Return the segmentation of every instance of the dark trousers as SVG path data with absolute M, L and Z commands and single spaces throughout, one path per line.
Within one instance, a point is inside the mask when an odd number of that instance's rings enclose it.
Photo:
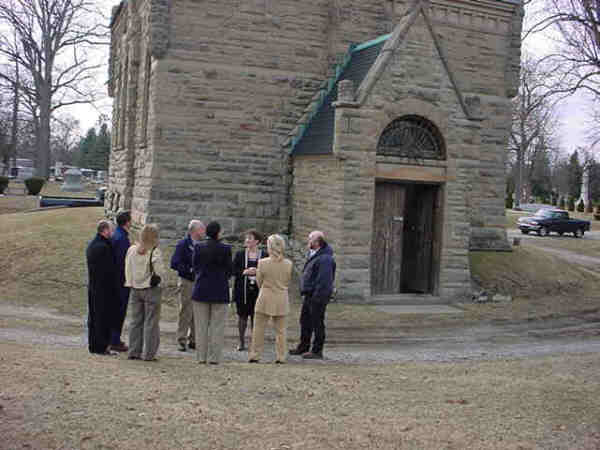
M 119 299 L 118 310 L 116 311 L 115 324 L 111 331 L 111 345 L 118 345 L 121 341 L 121 336 L 124 323 L 127 311 L 130 293 L 130 288 L 122 287 L 119 291 Z
M 110 318 L 105 304 L 102 298 L 98 298 L 91 293 L 88 293 L 88 346 L 90 353 L 102 353 L 106 352 L 109 344 L 110 334 Z
M 299 349 L 306 352 L 310 350 L 312 336 L 314 333 L 314 339 L 312 343 L 312 353 L 322 353 L 326 336 L 325 327 L 325 313 L 328 302 L 315 300 L 309 297 L 305 297 L 301 310 L 300 321 L 301 333 Z

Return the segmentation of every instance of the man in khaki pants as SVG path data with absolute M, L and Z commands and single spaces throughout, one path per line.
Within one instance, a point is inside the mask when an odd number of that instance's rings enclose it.
M 188 227 L 188 233 L 186 237 L 178 242 L 170 264 L 171 268 L 178 272 L 179 310 L 177 337 L 178 349 L 181 351 L 187 351 L 186 343 L 190 349 L 195 349 L 195 333 L 193 317 L 192 294 L 194 283 L 193 258 L 195 246 L 204 239 L 205 227 L 201 221 L 197 220 L 191 220 Z

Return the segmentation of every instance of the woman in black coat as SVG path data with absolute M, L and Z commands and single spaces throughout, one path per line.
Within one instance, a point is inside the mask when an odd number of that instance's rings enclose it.
M 256 230 L 250 230 L 245 233 L 245 249 L 237 252 L 234 258 L 233 265 L 233 274 L 235 278 L 233 297 L 236 304 L 236 308 L 238 316 L 239 343 L 238 350 L 241 351 L 247 350 L 245 343 L 245 335 L 249 317 L 251 322 L 251 328 L 253 328 L 254 315 L 254 311 L 259 291 L 258 285 L 256 281 L 256 269 L 259 259 L 269 256 L 257 247 L 263 238 Z
M 212 222 L 207 225 L 206 230 L 207 239 L 196 246 L 193 258 L 193 266 L 196 277 L 192 295 L 193 305 L 193 314 L 196 333 L 196 342 L 197 358 L 199 363 L 206 363 L 217 364 L 221 361 L 224 336 L 224 329 L 227 309 L 230 299 L 229 286 L 228 281 L 232 274 L 231 247 L 220 242 L 221 225 L 216 222 Z

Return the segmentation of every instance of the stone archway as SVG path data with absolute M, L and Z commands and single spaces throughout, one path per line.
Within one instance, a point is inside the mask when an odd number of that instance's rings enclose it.
M 438 283 L 442 214 L 440 212 L 442 200 L 443 184 L 423 181 L 409 175 L 404 180 L 375 180 L 375 195 L 371 257 L 371 286 L 373 295 L 414 294 L 431 294 L 436 291 Z M 378 140 L 377 155 L 400 158 L 404 161 L 403 165 L 417 165 L 426 160 L 446 160 L 446 151 L 443 136 L 433 123 L 422 117 L 414 115 L 407 115 L 393 120 L 384 128 Z

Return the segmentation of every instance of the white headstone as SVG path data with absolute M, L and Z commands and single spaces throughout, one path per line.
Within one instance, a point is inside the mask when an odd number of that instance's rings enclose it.
M 62 186 L 61 185 L 61 190 L 65 191 L 74 192 L 79 192 L 85 190 L 81 182 L 82 172 L 78 169 L 70 169 L 65 172 L 64 177 L 64 182 Z
M 590 192 L 589 187 L 590 183 L 589 182 L 589 168 L 584 168 L 582 176 L 581 189 L 581 193 L 580 197 L 577 201 L 576 204 L 583 200 L 585 208 L 587 209 L 591 202 Z

